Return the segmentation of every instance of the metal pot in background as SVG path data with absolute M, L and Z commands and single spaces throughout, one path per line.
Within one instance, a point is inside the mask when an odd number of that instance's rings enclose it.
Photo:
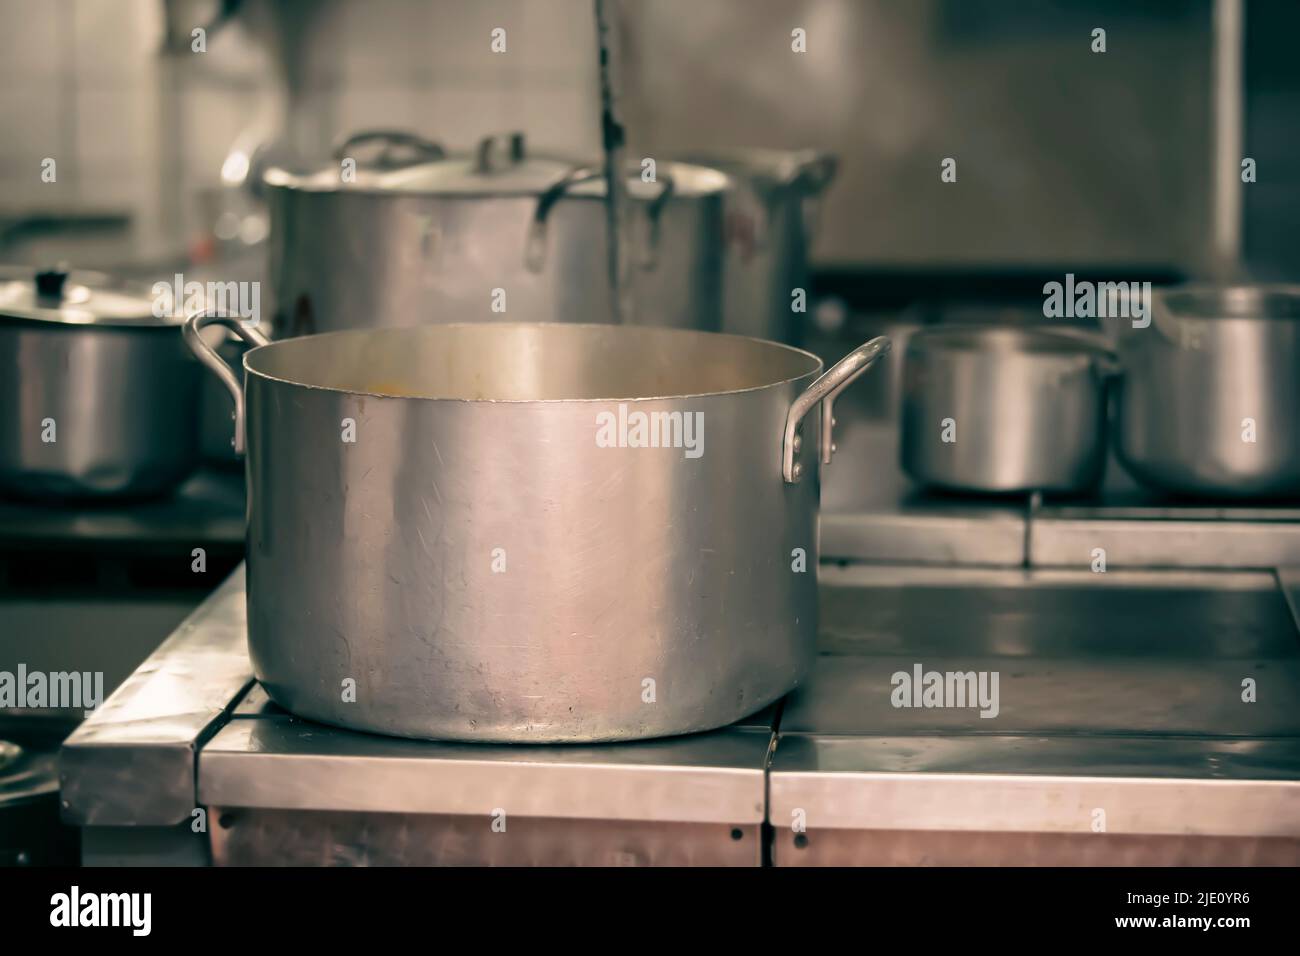
M 809 247 L 815 230 L 816 215 L 821 195 L 834 177 L 837 165 L 835 156 L 814 150 L 726 149 L 690 153 L 683 157 L 689 162 L 723 170 L 736 185 L 726 198 L 726 254 L 722 328 L 727 332 L 785 342 L 801 341 L 803 313 L 793 311 L 792 292 L 799 287 L 807 292 Z
M 1114 371 L 1114 358 L 1099 340 L 1067 330 L 962 325 L 926 329 L 909 336 L 904 363 L 901 436 L 902 468 L 915 480 L 927 486 L 956 491 L 1079 493 L 1098 485 L 1106 462 L 1106 377 Z
M 1151 323 L 1138 329 L 1127 318 L 1112 321 L 1123 372 L 1116 394 L 1115 445 L 1118 459 L 1136 479 L 1157 489 L 1180 494 L 1231 497 L 1291 496 L 1300 492 L 1300 286 L 1190 286 L 1156 290 L 1151 305 Z
M 266 174 L 271 215 L 270 277 L 277 305 L 276 336 L 381 326 L 406 326 L 463 320 L 609 322 L 615 315 L 606 259 L 604 185 L 598 166 L 528 155 L 522 134 L 484 139 L 472 156 L 447 156 L 438 145 L 379 131 L 354 137 L 338 147 L 336 164 L 305 176 L 274 169 Z M 655 182 L 643 182 L 639 172 L 629 175 L 628 190 L 640 238 L 635 254 L 636 320 L 641 324 L 716 330 L 721 322 L 723 223 L 723 197 L 731 183 L 723 173 L 685 163 L 659 163 Z M 343 162 L 356 159 L 355 174 L 342 181 Z M 379 146 L 380 154 L 365 161 L 354 157 Z
M 0 488 L 23 496 L 53 498 L 156 495 L 175 489 L 196 467 L 199 455 L 195 432 L 200 369 L 177 336 L 178 320 L 154 317 L 150 298 L 92 284 L 80 274 L 50 270 L 28 280 L 0 283 Z
M 818 461 L 829 461 L 833 398 L 889 347 L 884 338 L 862 345 L 824 374 L 816 356 L 775 343 L 692 331 L 605 325 L 479 323 L 332 333 L 273 342 L 229 320 L 204 316 L 189 321 L 186 339 L 233 393 L 248 447 L 248 636 L 255 674 L 276 702 L 305 717 L 362 730 L 406 736 L 475 741 L 530 742 L 625 740 L 701 731 L 727 724 L 781 697 L 806 675 L 816 643 Z M 200 328 L 223 323 L 257 346 L 244 355 L 245 385 L 201 339 Z M 355 680 L 355 701 L 340 691 Z

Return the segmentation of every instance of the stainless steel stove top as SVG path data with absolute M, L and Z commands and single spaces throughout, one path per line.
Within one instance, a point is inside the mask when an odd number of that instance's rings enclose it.
M 958 862 L 990 862 L 989 834 L 1003 834 L 1033 861 L 1068 852 L 1129 854 L 1125 859 L 1300 861 L 1300 630 L 1292 609 L 1300 578 L 1290 572 L 1026 570 L 870 567 L 822 566 L 821 654 L 812 681 L 776 707 L 715 733 L 632 744 L 575 747 L 442 744 L 371 736 L 305 722 L 277 708 L 254 683 L 244 647 L 242 571 L 227 581 L 65 746 L 62 763 L 65 816 L 86 827 L 87 860 L 116 859 L 126 826 L 173 834 L 198 860 L 222 863 L 573 862 L 708 862 L 742 864 L 843 861 L 847 846 L 876 863 L 899 854 Z M 999 674 L 997 715 L 986 719 L 971 707 L 895 707 L 894 674 L 931 671 Z M 193 832 L 197 809 L 210 813 L 209 830 Z M 1081 851 L 1071 842 L 1102 833 L 1110 835 Z M 1246 678 L 1256 686 L 1254 703 L 1241 699 Z

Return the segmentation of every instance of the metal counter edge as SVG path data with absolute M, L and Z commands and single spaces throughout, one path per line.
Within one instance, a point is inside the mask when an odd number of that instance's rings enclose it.
M 198 748 L 219 729 L 230 709 L 254 680 L 247 651 L 244 564 L 239 565 L 64 743 L 59 758 L 62 817 L 66 823 L 84 826 L 165 826 L 188 820 L 196 807 L 196 763 Z

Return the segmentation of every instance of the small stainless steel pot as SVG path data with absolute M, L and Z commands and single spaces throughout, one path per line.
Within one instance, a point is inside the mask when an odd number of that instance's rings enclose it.
M 1181 494 L 1232 497 L 1294 496 L 1300 492 L 1300 286 L 1188 286 L 1156 291 L 1151 304 L 1151 319 L 1147 327 L 1136 327 L 1127 319 L 1113 321 L 1123 373 L 1117 392 L 1115 432 L 1116 455 L 1135 478 L 1155 488 Z
M 522 135 L 486 138 L 471 156 L 447 156 L 438 146 L 400 139 L 401 153 L 386 148 L 377 160 L 354 156 L 396 135 L 384 131 L 354 137 L 339 147 L 335 165 L 304 176 L 273 168 L 265 175 L 271 219 L 269 268 L 276 305 L 275 336 L 386 326 L 431 324 L 465 320 L 582 322 L 605 321 L 614 314 L 606 254 L 603 180 L 599 168 L 567 160 L 527 155 Z M 717 330 L 721 321 L 723 266 L 723 197 L 731 182 L 722 172 L 686 164 L 660 162 L 654 183 L 632 174 L 627 182 L 638 244 L 634 253 L 637 324 Z M 342 165 L 350 159 L 359 164 L 345 172 Z
M 61 498 L 156 495 L 173 489 L 195 469 L 199 457 L 195 431 L 200 368 L 179 341 L 177 320 L 153 317 L 151 300 L 118 290 L 84 284 L 78 273 L 42 272 L 34 280 L 0 283 L 0 487 L 9 492 L 32 497 Z
M 780 698 L 807 674 L 816 639 L 818 461 L 831 457 L 830 417 L 835 396 L 889 347 L 883 338 L 860 346 L 824 374 L 816 356 L 782 345 L 726 335 L 614 325 L 462 324 L 343 332 L 276 341 L 228 320 L 199 316 L 187 323 L 187 341 L 229 388 L 236 402 L 237 436 L 247 433 L 249 643 L 255 673 L 275 701 L 304 717 L 353 728 L 405 736 L 478 741 L 539 742 L 623 740 L 693 732 L 725 725 Z M 245 387 L 198 334 L 213 321 L 226 323 L 256 347 L 244 354 Z
M 1100 341 L 1065 330 L 962 325 L 925 329 L 908 337 L 903 376 L 901 454 L 903 470 L 923 485 L 956 491 L 1076 493 L 1097 485 L 1103 473 L 1106 456 L 1106 378 L 1114 369 L 1113 358 Z

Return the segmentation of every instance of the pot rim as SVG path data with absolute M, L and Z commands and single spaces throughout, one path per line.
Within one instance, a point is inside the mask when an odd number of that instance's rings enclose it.
M 1111 354 L 1110 350 L 1100 333 L 1084 327 L 1059 324 L 1000 325 L 991 323 L 952 323 L 922 327 L 909 336 L 905 352 L 909 355 L 936 354 L 975 354 L 998 357 L 1011 355 L 1036 358 L 1072 360 Z
M 494 405 L 545 405 L 631 403 L 675 401 L 731 396 L 763 391 L 814 378 L 825 370 L 825 364 L 820 357 L 804 349 L 756 337 L 688 329 L 642 326 L 631 327 L 657 334 L 676 335 L 689 339 L 704 336 L 754 342 L 811 360 L 812 366 L 808 371 L 778 380 L 743 388 L 649 396 L 525 399 L 479 398 L 412 395 L 395 395 L 382 392 L 295 381 L 254 368 L 250 363 L 257 353 L 282 347 L 292 347 L 294 342 L 331 337 L 406 334 L 432 328 L 520 328 L 543 328 L 547 327 L 600 329 L 621 328 L 608 323 L 496 322 L 456 322 L 392 328 L 350 329 L 278 340 L 245 351 L 241 364 L 245 372 L 269 382 L 313 390 L 394 400 Z
M 1207 322 L 1300 322 L 1300 283 L 1266 283 L 1232 282 L 1227 283 L 1195 282 L 1158 288 L 1153 294 L 1153 305 L 1159 308 L 1163 315 L 1176 321 Z M 1234 299 L 1243 304 L 1260 301 L 1269 297 L 1292 299 L 1296 307 L 1296 315 L 1278 315 L 1247 311 L 1243 314 L 1229 314 L 1230 308 L 1220 308 L 1218 304 Z M 1188 311 L 1178 308 L 1179 300 L 1197 303 L 1207 303 L 1211 305 L 1210 311 Z
M 28 329 L 55 332 L 64 331 L 70 334 L 81 333 L 138 335 L 153 334 L 174 337 L 184 325 L 184 317 L 174 318 L 169 317 L 165 320 L 113 320 L 98 318 L 48 317 L 0 312 L 0 327 L 13 328 L 23 327 Z
M 401 177 L 430 164 L 425 163 L 378 172 L 368 171 L 369 178 L 360 182 L 345 183 L 338 180 L 333 167 L 312 171 L 295 171 L 278 165 L 267 169 L 261 179 L 266 188 L 292 194 L 381 198 L 410 197 L 433 200 L 491 200 L 536 199 L 563 182 L 564 172 L 593 164 L 540 156 L 534 158 L 557 163 L 557 171 L 549 179 L 528 185 L 494 186 L 487 175 L 482 186 L 474 185 L 457 188 L 421 186 L 402 182 Z M 666 174 L 673 176 L 676 187 L 669 201 L 704 200 L 724 195 L 733 185 L 732 177 L 723 170 L 681 160 L 666 159 L 659 164 Z M 595 180 L 566 188 L 566 198 L 604 201 L 604 180 Z M 655 183 L 645 184 L 656 188 L 643 191 L 639 177 L 630 174 L 625 177 L 631 199 L 640 202 L 651 201 L 660 187 Z

